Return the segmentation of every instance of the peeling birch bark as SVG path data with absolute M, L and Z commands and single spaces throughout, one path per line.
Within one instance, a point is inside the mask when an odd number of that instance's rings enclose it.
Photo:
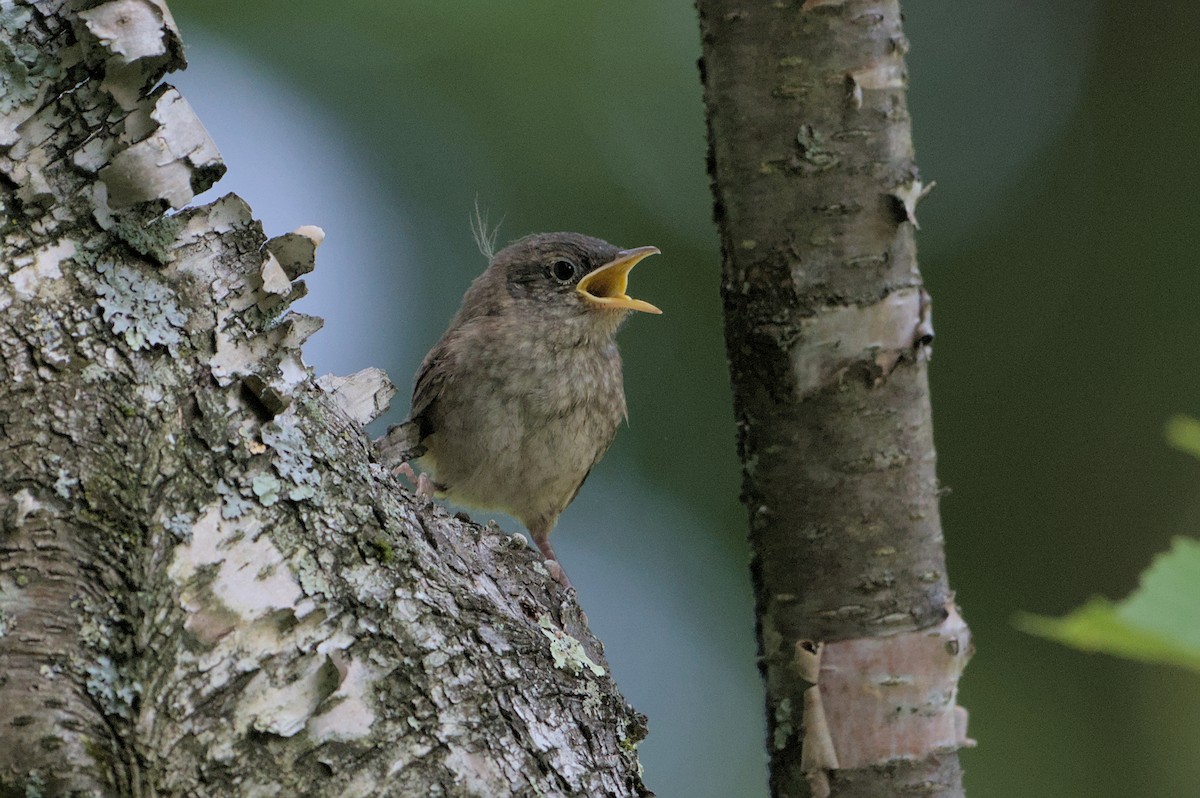
M 971 648 L 948 585 L 942 544 L 927 376 L 933 333 L 929 300 L 915 262 L 916 205 L 930 190 L 917 176 L 906 104 L 905 40 L 897 0 L 792 0 L 768 4 L 699 0 L 712 181 L 722 245 L 726 334 L 750 527 L 762 673 L 766 682 L 771 792 L 773 796 L 962 796 L 957 749 L 967 744 L 964 712 L 955 705 L 957 681 Z
M 798 664 L 813 685 L 805 690 L 802 766 L 815 796 L 830 795 L 829 771 L 884 766 L 895 760 L 917 760 L 932 752 L 952 752 L 975 744 L 966 735 L 966 711 L 956 704 L 958 680 L 972 651 L 969 634 L 954 605 L 948 606 L 946 620 L 936 627 L 888 636 L 836 641 L 815 645 L 806 642 L 797 646 Z
M 325 375 L 317 380 L 318 386 L 331 395 L 342 411 L 353 420 L 361 424 L 365 424 L 380 416 L 388 407 L 390 401 L 397 390 L 380 368 L 368 368 L 347 377 L 340 377 L 333 375 Z
M 322 321 L 290 311 L 324 233 L 310 226 L 267 240 L 246 204 L 232 194 L 199 209 L 184 206 L 224 172 L 216 148 L 183 98 L 160 78 L 183 65 L 181 43 L 165 4 L 151 0 L 0 5 L 0 361 L 0 795 L 646 796 L 636 755 L 646 722 L 622 698 L 575 598 L 562 592 L 521 539 L 459 520 L 405 492 L 381 465 L 361 426 L 383 410 L 395 390 L 379 369 L 315 381 L 300 350 Z
M 868 305 L 829 306 L 822 308 L 814 315 L 799 321 L 799 333 L 805 345 L 793 347 L 791 369 L 794 375 L 797 398 L 801 399 L 840 383 L 848 369 L 861 362 L 864 353 L 871 353 L 874 364 L 879 370 L 874 380 L 880 383 L 905 358 L 929 358 L 932 327 L 928 315 L 928 296 L 924 289 L 914 287 L 894 291 L 878 302 Z

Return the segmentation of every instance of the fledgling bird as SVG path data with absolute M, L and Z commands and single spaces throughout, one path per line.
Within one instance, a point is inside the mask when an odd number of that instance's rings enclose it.
M 405 460 L 415 455 L 423 471 L 432 474 L 432 489 L 459 504 L 507 512 L 525 525 L 558 580 L 569 586 L 548 539 L 560 514 L 576 496 L 587 475 L 609 447 L 626 412 L 621 361 L 614 335 L 632 311 L 661 314 L 657 307 L 626 295 L 628 273 L 639 261 L 660 251 L 651 246 L 622 250 L 602 240 L 572 232 L 528 235 L 496 253 L 483 273 L 471 285 L 444 335 L 426 356 L 416 375 L 410 420 L 389 429 L 379 442 L 386 460 Z M 411 466 L 399 469 L 412 476 Z

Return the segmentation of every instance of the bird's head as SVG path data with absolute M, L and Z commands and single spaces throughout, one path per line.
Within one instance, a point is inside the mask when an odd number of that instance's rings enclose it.
M 656 247 L 645 247 L 623 250 L 599 239 L 575 233 L 547 233 L 526 236 L 496 253 L 485 275 L 488 290 L 506 293 L 504 304 L 512 313 L 556 322 L 615 329 L 629 312 L 636 311 L 658 314 L 662 311 L 648 302 L 627 295 L 628 274 L 635 265 L 647 256 L 660 253 Z

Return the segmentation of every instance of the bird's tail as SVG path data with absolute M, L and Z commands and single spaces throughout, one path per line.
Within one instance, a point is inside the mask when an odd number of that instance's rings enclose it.
M 424 453 L 425 449 L 420 443 L 420 434 L 419 425 L 414 421 L 410 420 L 398 425 L 392 425 L 383 436 L 375 440 L 375 444 L 379 453 L 381 462 L 386 466 L 394 467 L 418 458 Z

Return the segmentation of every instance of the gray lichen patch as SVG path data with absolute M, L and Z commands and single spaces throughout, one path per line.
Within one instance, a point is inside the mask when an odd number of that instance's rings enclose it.
M 85 684 L 88 691 L 99 703 L 107 715 L 129 719 L 133 717 L 136 703 L 143 691 L 143 687 L 140 682 L 129 678 L 109 657 L 101 655 L 94 661 L 83 666 L 86 675 Z
M 46 783 L 39 770 L 33 769 L 28 772 L 24 788 L 24 798 L 44 798 L 45 795 L 44 790 Z
M 112 232 L 139 254 L 152 259 L 159 264 L 166 264 L 171 260 L 173 248 L 176 244 L 177 238 L 183 226 L 183 221 L 177 216 L 167 216 L 157 217 L 145 223 L 135 218 L 113 216 Z
M 251 487 L 254 494 L 265 507 L 269 507 L 278 502 L 282 485 L 277 478 L 269 474 L 258 474 L 251 479 Z
M 287 496 L 293 501 L 301 501 L 314 497 L 321 478 L 315 468 L 308 441 L 294 416 L 280 416 L 263 427 L 262 442 L 272 450 L 272 464 L 277 474 L 288 483 Z
M 221 508 L 221 517 L 226 520 L 239 518 L 251 509 L 253 502 L 242 496 L 238 490 L 222 479 L 216 486 L 216 491 L 222 499 Z
M 587 681 L 584 687 L 584 697 L 582 706 L 585 714 L 589 717 L 596 718 L 600 718 L 603 705 L 601 695 L 596 682 L 592 681 Z
M 546 613 L 538 617 L 538 625 L 550 643 L 550 650 L 555 667 L 569 671 L 576 675 L 580 674 L 585 667 L 598 677 L 604 676 L 606 672 L 604 668 L 593 661 L 587 654 L 580 641 L 556 626 Z
M 296 577 L 305 595 L 310 596 L 328 596 L 334 591 L 334 587 L 328 578 L 323 567 L 310 552 L 299 552 L 291 563 L 295 569 Z
M 191 539 L 191 532 L 195 522 L 195 517 L 189 513 L 182 512 L 176 513 L 164 521 L 163 526 L 177 540 L 185 543 Z
M 70 499 L 73 489 L 78 486 L 79 480 L 71 475 L 65 468 L 59 468 L 54 487 L 55 492 L 61 497 L 65 499 Z
M 17 35 L 29 26 L 32 14 L 29 8 L 6 2 L 0 5 L 0 28 L 6 35 L 0 38 L 0 73 L 6 77 L 0 84 L 0 113 L 8 114 L 18 107 L 36 100 L 44 88 L 62 75 L 62 66 L 55 60 L 42 57 L 41 52 L 31 43 L 19 41 Z
M 775 750 L 783 750 L 794 732 L 792 712 L 792 703 L 790 698 L 784 698 L 775 708 L 775 722 L 772 742 Z
M 147 274 L 120 263 L 105 261 L 96 266 L 101 277 L 96 288 L 105 321 L 115 334 L 122 335 L 127 344 L 136 351 L 162 345 L 172 352 L 183 339 L 181 331 L 186 326 L 187 316 L 180 307 L 176 293 L 169 287 Z

